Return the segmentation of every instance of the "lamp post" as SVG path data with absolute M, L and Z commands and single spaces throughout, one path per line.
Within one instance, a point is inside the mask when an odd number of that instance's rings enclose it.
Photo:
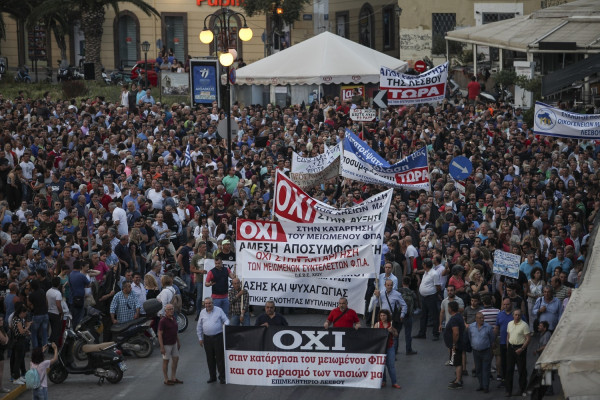
M 400 18 L 402 14 L 403 9 L 396 4 L 394 8 L 395 13 L 396 13 L 398 25 L 398 59 L 402 58 L 401 57 L 401 37 L 400 22 Z
M 237 57 L 237 50 L 233 48 L 229 48 L 231 40 L 230 23 L 232 17 L 237 16 L 241 17 L 243 21 L 243 28 L 240 29 L 238 34 L 241 41 L 249 41 L 253 35 L 252 31 L 247 25 L 246 19 L 244 15 L 226 8 L 220 14 L 214 13 L 207 16 L 204 21 L 204 27 L 199 36 L 200 41 L 205 44 L 209 44 L 214 41 L 215 35 L 213 30 L 207 28 L 207 22 L 209 18 L 213 17 L 215 21 L 213 29 L 218 27 L 220 33 L 222 32 L 224 36 L 224 44 L 225 48 L 219 49 L 218 39 L 215 44 L 215 50 L 219 56 L 219 63 L 226 68 L 227 77 L 225 86 L 226 92 L 226 100 L 225 109 L 227 117 L 227 152 L 228 150 L 227 164 L 228 172 L 231 167 L 232 150 L 231 135 L 231 113 L 230 82 L 229 78 L 230 72 L 230 67 Z
M 141 45 L 142 50 L 144 53 L 145 57 L 144 62 L 145 60 L 144 66 L 145 84 L 145 88 L 149 87 L 148 86 L 148 77 L 147 75 L 148 71 L 147 58 L 147 54 L 150 48 L 150 44 L 148 41 L 144 41 Z

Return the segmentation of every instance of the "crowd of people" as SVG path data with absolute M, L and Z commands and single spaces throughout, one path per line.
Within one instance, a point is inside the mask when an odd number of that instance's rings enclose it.
M 519 312 L 531 332 L 545 322 L 549 333 L 554 330 L 573 288 L 577 287 L 588 248 L 590 233 L 600 208 L 598 150 L 596 142 L 534 135 L 521 110 L 503 102 L 487 104 L 447 100 L 438 105 L 418 105 L 386 109 L 379 120 L 361 127 L 349 118 L 349 109 L 367 105 L 359 95 L 346 102 L 337 97 L 320 99 L 308 106 L 232 105 L 231 115 L 237 120 L 237 136 L 232 137 L 232 153 L 227 155 L 227 142 L 216 130 L 225 113 L 217 104 L 196 106 L 157 103 L 147 90 L 125 87 L 120 103 L 108 103 L 99 98 L 67 99 L 30 99 L 22 92 L 17 98 L 0 97 L 0 288 L 4 315 L 15 335 L 11 356 L 11 375 L 16 382 L 23 374 L 22 356 L 30 345 L 42 346 L 59 340 L 62 321 L 68 314 L 77 322 L 89 304 L 106 310 L 106 326 L 121 321 L 114 299 L 126 286 L 135 299 L 134 318 L 143 300 L 159 296 L 165 306 L 171 302 L 172 275 L 179 275 L 197 295 L 198 311 L 206 304 L 202 294 L 205 259 L 235 261 L 234 232 L 237 218 L 271 219 L 275 171 L 290 172 L 293 151 L 305 157 L 314 157 L 343 139 L 349 130 L 357 134 L 391 164 L 426 146 L 429 154 L 430 191 L 396 190 L 387 218 L 381 267 L 397 278 L 394 289 L 414 296 L 414 314 L 421 314 L 419 338 L 425 338 L 428 322 L 433 322 L 432 339 L 437 339 L 453 317 L 475 303 Z M 336 178 L 309 190 L 309 195 L 337 207 L 350 207 L 387 188 Z M 244 324 L 250 312 L 221 285 L 212 289 L 212 302 Z M 523 259 L 517 279 L 493 273 L 493 254 L 497 249 L 518 255 Z M 448 174 L 451 159 L 460 155 L 468 157 L 474 166 L 463 197 Z M 498 352 L 504 366 L 496 367 L 501 380 L 507 368 L 522 365 L 511 351 L 506 355 L 506 327 L 487 317 L 485 321 L 500 330 Z M 381 287 L 373 283 L 366 299 L 385 293 L 385 278 Z M 412 354 L 410 331 L 406 336 L 407 354 Z M 469 325 L 478 322 L 476 312 L 471 312 Z M 461 386 L 458 374 L 453 386 Z

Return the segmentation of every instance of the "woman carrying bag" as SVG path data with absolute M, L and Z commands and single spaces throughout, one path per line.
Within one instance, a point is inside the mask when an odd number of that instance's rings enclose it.
M 379 321 L 374 324 L 372 328 L 385 329 L 389 332 L 386 349 L 386 367 L 392 383 L 392 387 L 396 389 L 401 389 L 401 386 L 397 384 L 395 365 L 395 350 L 394 343 L 398 336 L 398 332 L 392 325 L 392 317 L 390 311 L 384 309 L 379 311 Z M 386 375 L 384 372 L 381 386 L 382 388 L 386 386 Z

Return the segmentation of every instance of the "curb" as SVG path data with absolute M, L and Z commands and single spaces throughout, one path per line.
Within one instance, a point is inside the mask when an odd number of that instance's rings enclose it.
M 8 392 L 5 396 L 0 399 L 5 400 L 14 400 L 27 390 L 26 385 L 25 386 L 24 384 L 19 386 L 14 389 L 9 393 Z

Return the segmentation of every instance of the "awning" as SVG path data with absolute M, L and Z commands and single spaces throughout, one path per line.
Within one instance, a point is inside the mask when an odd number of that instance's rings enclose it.
M 446 36 L 447 40 L 493 47 L 522 52 L 549 53 L 561 53 L 565 50 L 551 48 L 552 44 L 569 42 L 576 44 L 575 50 L 569 50 L 570 53 L 600 53 L 600 0 L 580 0 L 558 6 L 539 10 L 527 16 L 523 16 L 479 26 L 460 29 L 448 32 Z M 551 45 L 540 47 L 540 41 Z

